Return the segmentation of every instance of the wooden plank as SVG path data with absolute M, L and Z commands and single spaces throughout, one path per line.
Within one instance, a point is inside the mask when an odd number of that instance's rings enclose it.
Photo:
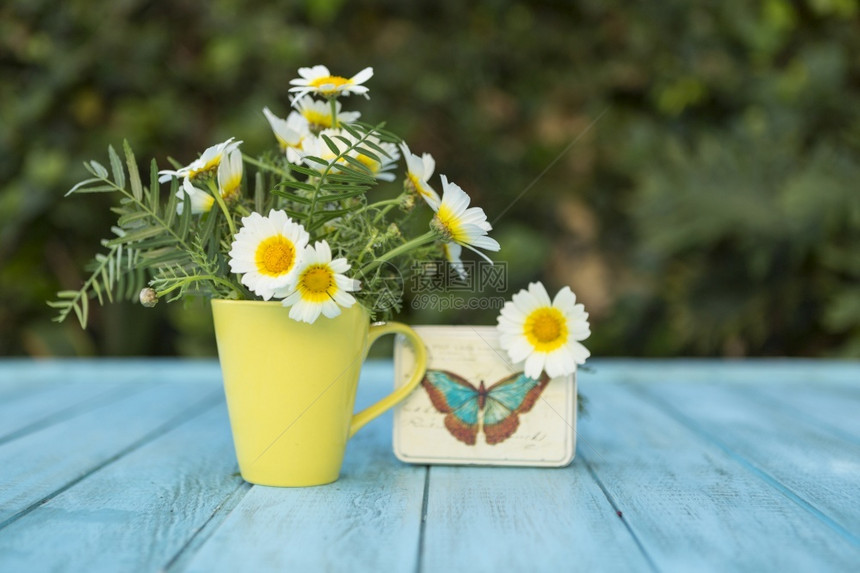
M 121 375 L 120 366 L 113 361 L 100 362 L 89 360 L 42 360 L 0 359 L 0 403 L 48 390 L 67 383 L 72 384 L 100 379 L 104 380 L 107 377 L 94 375 L 99 373 Z
M 860 380 L 860 361 L 839 361 L 788 359 L 725 360 L 697 359 L 640 360 L 634 359 L 612 359 L 608 360 L 589 360 L 588 369 L 581 370 L 578 375 L 584 379 L 611 379 L 617 381 L 631 380 L 641 383 L 670 381 L 689 384 L 718 382 L 725 385 L 737 384 L 746 386 L 750 380 L 756 380 L 756 386 L 767 385 L 781 386 L 785 384 L 824 385 L 830 388 L 839 387 L 856 394 Z
M 187 541 L 211 519 L 223 501 L 238 489 L 247 490 L 237 471 L 225 404 L 221 403 L 199 416 L 191 417 L 179 426 L 87 477 L 72 487 L 11 524 L 0 532 L 0 571 L 156 571 L 162 569 Z
M 805 381 L 782 384 L 762 384 L 756 383 L 748 385 L 749 398 L 755 400 L 758 406 L 764 408 L 778 407 L 791 413 L 795 417 L 818 425 L 837 435 L 844 440 L 860 443 L 860 378 L 859 371 L 857 385 L 845 386 L 828 384 L 826 388 L 822 388 L 822 381 L 814 379 Z
M 220 371 L 215 361 L 171 360 L 71 360 L 22 361 L 18 360 L 0 361 L 0 443 L 55 423 L 166 380 L 178 379 L 187 382 L 195 381 L 218 385 L 220 381 Z
M 349 444 L 340 479 L 333 484 L 319 487 L 294 489 L 255 486 L 214 533 L 191 555 L 182 556 L 174 570 L 211 573 L 242 571 L 415 571 L 418 549 L 425 467 L 403 465 L 393 456 L 391 444 L 391 412 L 362 428 Z M 380 398 L 393 388 L 393 377 L 390 362 L 366 364 L 359 387 L 359 407 Z
M 603 571 L 648 571 L 649 563 L 584 465 L 575 459 L 569 468 L 498 468 L 434 467 L 430 470 L 426 527 L 421 563 L 424 571 L 536 571 L 598 570 Z
M 167 430 L 203 407 L 208 407 L 221 398 L 221 391 L 212 384 L 173 382 L 131 396 L 119 402 L 106 405 L 12 441 L 0 445 L 0 528 L 44 498 L 54 494 L 131 449 Z
M 12 390 L 46 384 L 52 386 L 61 384 L 98 381 L 120 383 L 146 383 L 170 380 L 196 381 L 206 383 L 213 383 L 221 380 L 220 371 L 217 360 L 211 359 L 200 360 L 182 359 L 58 359 L 42 360 L 0 359 L 0 389 Z
M 51 384 L 38 388 L 32 388 L 14 397 L 0 401 L 0 444 L 29 432 L 37 430 L 113 400 L 118 400 L 129 394 L 142 389 L 140 385 L 108 383 L 100 381 Z
M 760 401 L 760 407 L 771 408 L 775 401 L 781 408 L 792 410 L 805 419 L 816 422 L 852 442 L 860 435 L 860 416 L 854 415 L 860 405 L 860 361 L 835 360 L 779 359 L 762 359 L 735 361 L 724 360 L 614 360 L 607 361 L 598 360 L 588 363 L 600 376 L 608 376 L 614 379 L 635 381 L 639 383 L 662 383 L 666 381 L 681 384 L 719 384 L 723 386 L 742 385 L 748 399 Z M 582 376 L 590 376 L 587 371 Z M 802 410 L 796 409 L 802 404 Z
M 46 383 L 55 384 L 69 382 L 80 382 L 96 380 L 126 380 L 130 377 L 139 377 L 140 369 L 132 366 L 153 365 L 157 362 L 123 359 L 50 359 L 46 360 L 16 359 L 0 360 L 0 387 L 18 387 Z
M 651 559 L 659 570 L 768 571 L 797 571 L 852 570 L 860 560 L 860 550 L 754 473 L 734 456 L 675 419 L 651 401 L 631 392 L 620 380 L 636 380 L 644 370 L 636 363 L 599 369 L 596 375 L 582 376 L 582 389 L 588 400 L 590 415 L 581 419 L 579 438 L 588 445 L 581 450 L 581 460 L 591 466 L 600 482 Z M 715 405 L 696 394 L 699 384 L 687 383 L 692 399 L 706 411 Z M 647 375 L 660 375 L 653 368 Z
M 215 361 L 208 360 L 190 361 L 167 359 L 152 360 L 144 359 L 86 359 L 8 360 L 0 359 L 0 389 L 4 398 L 13 395 L 19 398 L 31 394 L 54 391 L 60 388 L 90 385 L 100 385 L 106 387 L 147 386 L 172 380 L 190 381 L 217 384 L 220 380 L 220 370 Z
M 847 441 L 796 413 L 814 407 L 813 403 L 796 403 L 792 410 L 780 409 L 775 401 L 768 404 L 749 399 L 746 386 L 715 383 L 691 385 L 666 382 L 661 384 L 637 385 L 635 389 L 667 406 L 674 417 L 726 449 L 737 454 L 753 471 L 762 473 L 762 479 L 775 480 L 775 486 L 799 497 L 796 501 L 809 510 L 812 516 L 832 526 L 834 530 L 860 547 L 860 445 L 857 440 Z M 826 394 L 829 390 L 826 384 L 817 385 L 818 391 Z M 815 414 L 820 418 L 834 415 L 826 411 Z M 750 386 L 757 384 L 759 380 L 752 378 L 747 381 Z M 832 423 L 838 427 L 842 421 L 833 418 Z M 849 417 L 855 418 L 858 410 L 854 408 Z

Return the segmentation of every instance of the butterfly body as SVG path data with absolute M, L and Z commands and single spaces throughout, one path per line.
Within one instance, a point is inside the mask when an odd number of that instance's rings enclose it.
M 458 440 L 469 445 L 475 445 L 479 428 L 483 429 L 487 445 L 498 444 L 513 435 L 519 425 L 519 414 L 530 411 L 549 380 L 544 373 L 539 380 L 532 379 L 521 373 L 513 374 L 487 388 L 482 380 L 477 387 L 453 372 L 442 370 L 428 370 L 422 383 L 436 409 L 446 415 L 444 423 L 449 432 Z
M 478 400 L 478 409 L 482 411 L 485 408 L 487 396 L 487 388 L 486 388 L 483 380 L 481 380 L 479 384 L 477 400 Z

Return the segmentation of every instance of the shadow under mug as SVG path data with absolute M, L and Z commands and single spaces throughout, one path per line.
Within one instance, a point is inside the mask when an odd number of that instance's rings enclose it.
M 238 301 L 214 299 L 212 303 L 217 344 L 234 443 L 241 474 L 246 481 L 262 485 L 292 487 L 319 485 L 334 482 L 339 476 L 347 441 L 364 425 L 406 397 L 422 380 L 426 366 L 426 350 L 419 336 L 407 325 L 395 322 L 370 324 L 367 311 L 357 304 L 332 319 L 321 316 L 312 325 L 289 319 L 289 310 L 276 301 Z M 417 353 L 416 366 L 408 382 L 381 400 L 355 415 L 353 411 L 360 370 L 370 346 L 379 336 L 397 332 L 406 336 Z

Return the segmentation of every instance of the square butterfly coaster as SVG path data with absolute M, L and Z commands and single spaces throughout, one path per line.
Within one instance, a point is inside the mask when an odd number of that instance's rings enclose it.
M 538 380 L 531 379 L 510 365 L 507 354 L 499 347 L 497 328 L 489 326 L 415 326 L 415 330 L 424 341 L 428 352 L 427 374 L 417 389 L 394 410 L 393 444 L 395 456 L 407 463 L 559 467 L 569 465 L 575 456 L 577 397 L 575 375 L 548 379 L 545 374 Z M 398 336 L 395 344 L 394 365 L 396 386 L 405 383 L 414 363 L 414 355 L 405 338 Z

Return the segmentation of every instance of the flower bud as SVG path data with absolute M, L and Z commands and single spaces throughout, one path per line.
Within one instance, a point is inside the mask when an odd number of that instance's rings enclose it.
M 414 208 L 415 204 L 415 193 L 407 193 L 402 196 L 400 205 L 400 209 L 405 212 L 410 212 Z
M 157 293 L 154 289 L 148 287 L 141 290 L 139 296 L 140 303 L 145 307 L 150 308 L 155 306 L 158 302 L 158 298 Z
M 430 229 L 444 242 L 451 242 L 453 238 L 450 228 L 436 215 L 430 222 Z

